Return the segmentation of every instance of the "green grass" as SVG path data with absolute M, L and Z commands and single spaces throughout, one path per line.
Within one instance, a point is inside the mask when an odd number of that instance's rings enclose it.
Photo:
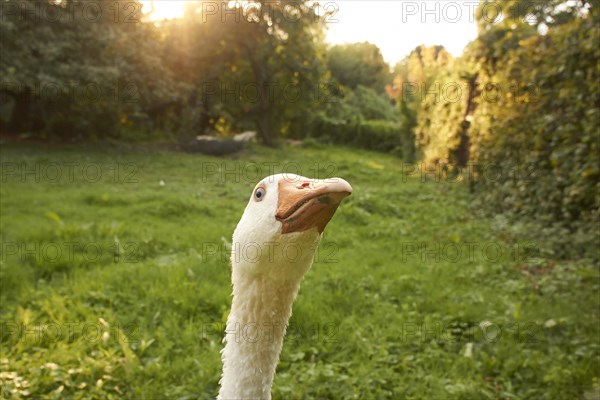
M 273 150 L 252 148 L 234 160 L 170 152 L 102 148 L 53 148 L 3 144 L 1 151 L 1 336 L 0 374 L 3 398 L 213 399 L 218 389 L 222 329 L 230 307 L 230 269 L 226 247 L 257 178 L 281 170 L 315 177 L 340 176 L 352 183 L 355 193 L 344 203 L 328 227 L 315 264 L 305 278 L 295 306 L 273 389 L 274 398 L 447 399 L 597 399 L 599 391 L 599 270 L 584 260 L 559 261 L 535 256 L 531 248 L 543 248 L 545 243 L 523 242 L 503 219 L 478 217 L 465 184 L 404 179 L 402 162 L 392 156 L 333 147 Z M 57 168 L 63 177 L 54 180 Z M 213 173 L 215 166 L 226 172 Z

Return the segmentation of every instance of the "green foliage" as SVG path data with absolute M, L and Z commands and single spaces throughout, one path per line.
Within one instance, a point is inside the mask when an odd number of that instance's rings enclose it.
M 342 121 L 349 121 L 358 117 L 368 120 L 383 120 L 394 121 L 398 119 L 399 115 L 397 110 L 388 98 L 384 95 L 364 86 L 359 86 L 354 90 L 345 88 L 336 96 L 332 95 L 327 98 L 323 111 L 328 117 Z
M 96 2 L 91 0 L 51 2 L 28 1 L 11 1 L 3 5 L 0 29 L 3 39 L 3 56 L 0 63 L 3 79 L 1 94 L 10 103 L 2 109 L 0 127 L 10 133 L 30 132 L 67 138 L 135 136 L 159 132 L 169 136 L 190 136 L 217 131 L 224 133 L 250 129 L 257 130 L 267 145 L 285 134 L 304 135 L 303 126 L 292 122 L 306 120 L 308 114 L 319 106 L 319 86 L 327 72 L 321 19 L 307 1 L 253 2 L 259 6 L 244 9 L 223 9 L 228 3 L 218 3 L 217 14 L 200 13 L 203 2 L 191 2 L 183 19 L 164 22 L 158 25 L 144 21 L 140 2 Z M 226 12 L 237 14 L 222 21 L 221 14 Z M 83 12 L 97 9 L 97 15 Z M 299 16 L 289 15 L 295 9 Z M 47 16 L 60 15 L 56 20 Z
M 356 89 L 350 92 L 344 99 L 345 111 L 348 116 L 353 116 L 360 115 L 367 120 L 381 120 L 394 121 L 398 119 L 398 111 L 386 96 L 379 92 L 364 86 L 360 85 Z
M 328 66 L 334 79 L 342 85 L 351 89 L 355 89 L 361 85 L 375 90 L 378 92 L 383 92 L 384 88 L 390 79 L 390 73 L 388 64 L 385 61 L 379 48 L 375 45 L 368 42 L 332 46 L 328 53 Z
M 5 144 L 0 149 L 3 182 L 0 188 L 2 259 L 0 266 L 0 398 L 80 399 L 214 398 L 218 389 L 223 331 L 232 298 L 227 244 L 258 175 L 286 171 L 293 164 L 302 174 L 316 177 L 343 176 L 355 187 L 328 227 L 314 265 L 305 278 L 295 304 L 273 389 L 274 398 L 484 399 L 593 399 L 599 388 L 599 354 L 598 309 L 599 271 L 583 260 L 563 262 L 524 251 L 532 241 L 520 239 L 524 229 L 502 218 L 480 217 L 472 212 L 467 185 L 407 174 L 405 162 L 385 154 L 331 147 L 267 149 L 256 146 L 238 161 L 162 151 L 140 151 L 98 146 L 91 148 L 44 148 Z M 5 244 L 26 242 L 30 248 L 72 243 L 96 243 L 103 248 L 102 258 L 75 248 L 72 262 L 65 251 L 58 262 L 37 251 L 14 253 Z M 14 164 L 23 166 L 21 171 L 48 171 L 67 162 L 77 167 L 57 180 L 6 169 Z M 105 171 L 100 180 L 83 179 L 81 170 L 91 164 Z M 486 257 L 481 247 L 490 242 L 504 254 L 500 259 Z M 460 258 L 439 248 L 450 245 L 461 247 Z M 535 237 L 532 248 L 544 250 L 549 244 Z M 423 251 L 408 252 L 406 245 L 426 245 Z M 220 167 L 212 174 L 203 173 L 204 165 Z M 470 256 L 466 249 L 477 244 Z
M 416 117 L 415 136 L 415 144 L 426 162 L 436 162 L 447 163 L 456 161 L 452 156 L 454 151 L 459 148 L 464 130 L 464 122 L 467 116 L 467 111 L 469 96 L 469 87 L 460 79 L 460 70 L 456 67 L 456 63 L 452 62 L 446 69 L 436 72 L 431 81 L 423 84 L 420 89 L 421 99 Z
M 483 101 L 479 104 L 469 133 L 472 139 L 473 160 L 477 163 L 504 165 L 510 168 L 518 168 L 518 174 L 506 174 L 494 183 L 482 178 L 478 188 L 485 201 L 493 207 L 500 205 L 520 216 L 533 217 L 549 226 L 555 225 L 565 227 L 571 232 L 588 233 L 587 240 L 556 248 L 561 255 L 572 258 L 575 254 L 589 254 L 590 248 L 597 245 L 597 222 L 600 217 L 600 200 L 597 195 L 600 170 L 598 165 L 600 136 L 597 126 L 600 115 L 597 106 L 599 92 L 597 62 L 600 52 L 597 48 L 598 29 L 590 17 L 557 27 L 544 36 L 534 36 L 506 55 L 502 66 L 491 76 L 484 75 L 479 78 L 482 84 L 488 82 L 503 82 L 507 84 L 497 101 Z
M 389 68 L 377 47 L 368 43 L 334 47 L 328 51 L 324 44 L 324 15 L 318 16 L 311 1 L 254 2 L 254 7 L 233 8 L 225 3 L 216 4 L 217 8 L 208 13 L 203 2 L 190 2 L 183 18 L 154 24 L 144 20 L 139 2 L 96 3 L 89 0 L 40 3 L 28 0 L 20 4 L 10 1 L 4 6 L 0 30 L 5 42 L 0 68 L 6 77 L 0 94 L 9 101 L 0 106 L 0 129 L 9 133 L 34 133 L 43 137 L 80 138 L 119 138 L 133 141 L 196 136 L 215 133 L 226 136 L 245 130 L 256 130 L 264 144 L 272 145 L 281 138 L 303 139 L 309 134 L 316 136 L 330 135 L 326 132 L 315 132 L 315 114 L 326 109 L 327 118 L 348 121 L 352 118 L 389 123 L 366 123 L 364 131 L 374 135 L 366 139 L 357 138 L 350 141 L 358 145 L 369 141 L 369 148 L 394 149 L 398 143 L 390 145 L 390 129 L 397 124 L 398 115 L 384 94 L 384 88 L 390 77 Z M 96 16 L 80 12 L 70 12 L 84 8 L 99 10 Z M 58 89 L 57 99 L 48 97 L 48 89 Z M 89 87 L 101 94 L 98 99 L 91 99 Z M 329 102 L 343 99 L 338 110 Z M 45 16 L 54 14 L 64 16 L 56 21 Z M 19 9 L 35 11 L 23 16 Z M 101 22 L 90 22 L 91 16 Z M 221 18 L 226 11 L 230 17 Z
M 319 132 L 319 137 L 322 141 L 368 149 L 388 152 L 399 149 L 401 145 L 401 126 L 397 123 L 392 122 L 385 120 L 364 120 L 359 117 L 348 121 L 342 121 L 330 118 L 322 114 L 317 114 L 314 118 L 311 125 L 316 132 Z
M 163 46 L 156 27 L 151 24 L 140 23 L 141 14 L 130 16 L 122 9 L 141 9 L 138 2 L 98 2 L 89 0 L 52 2 L 26 1 L 6 1 L 1 10 L 0 33 L 2 37 L 2 55 L 0 63 L 3 79 L 1 92 L 11 105 L 10 119 L 1 123 L 10 133 L 33 132 L 68 138 L 117 136 L 129 128 L 132 117 L 139 113 L 149 113 L 159 103 L 167 103 L 184 95 L 189 88 L 175 81 L 172 73 L 165 67 L 161 57 Z M 120 18 L 133 17 L 133 21 L 125 21 Z
M 480 30 L 480 35 L 484 30 L 489 30 L 494 26 L 503 25 L 508 26 L 516 24 L 531 25 L 538 28 L 542 26 L 546 28 L 550 28 L 570 22 L 588 12 L 593 5 L 594 1 L 586 0 L 511 0 L 500 2 L 496 2 L 492 0 L 482 0 L 475 14 Z
M 441 90 L 438 76 L 448 65 L 452 59 L 451 55 L 441 46 L 428 47 L 423 45 L 416 48 L 401 62 L 395 67 L 393 85 L 390 95 L 396 98 L 400 113 L 400 121 L 403 127 L 403 148 L 402 155 L 405 160 L 412 162 L 422 153 L 422 148 L 431 148 L 427 145 L 433 140 L 428 135 L 426 128 L 431 125 L 430 120 L 438 116 L 437 111 Z
M 302 124 L 292 123 L 305 119 L 319 104 L 319 87 L 326 72 L 322 39 L 321 17 L 317 16 L 308 1 L 299 2 L 286 0 L 279 2 L 259 1 L 260 9 L 251 6 L 239 22 L 234 18 L 213 18 L 213 34 L 221 43 L 211 60 L 218 60 L 225 73 L 220 74 L 217 83 L 219 88 L 216 102 L 222 107 L 231 123 L 236 124 L 238 120 L 250 119 L 266 145 L 270 145 L 284 133 L 299 136 L 305 132 L 294 132 L 302 128 Z M 288 15 L 291 9 L 297 10 L 298 16 Z M 194 18 L 199 20 L 205 16 L 197 14 Z M 233 90 L 235 95 L 227 95 Z
M 402 127 L 398 121 L 399 114 L 393 104 L 382 94 L 377 93 L 372 89 L 360 85 L 355 90 L 343 89 L 341 98 L 331 96 L 324 110 L 313 115 L 309 123 L 311 136 L 326 141 L 379 151 L 391 151 L 399 149 L 402 144 L 401 137 Z
M 511 22 L 506 20 L 485 26 L 460 59 L 441 64 L 434 58 L 426 62 L 414 55 L 409 58 L 397 78 L 397 84 L 405 82 L 411 71 L 425 87 L 402 105 L 403 115 L 412 115 L 416 145 L 425 162 L 430 165 L 438 162 L 463 165 L 469 162 L 470 178 L 479 201 L 488 211 L 510 213 L 513 217 L 536 222 L 539 230 L 550 229 L 548 236 L 559 236 L 570 243 L 555 243 L 552 250 L 555 255 L 566 258 L 591 257 L 598 243 L 597 221 L 600 217 L 599 178 L 600 140 L 598 102 L 599 93 L 597 61 L 600 56 L 596 44 L 599 32 L 592 14 L 553 25 L 546 35 L 538 34 L 533 27 L 518 18 Z

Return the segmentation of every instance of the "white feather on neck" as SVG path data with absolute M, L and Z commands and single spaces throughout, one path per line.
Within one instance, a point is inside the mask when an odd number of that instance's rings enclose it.
M 224 338 L 225 347 L 222 351 L 223 371 L 218 399 L 270 399 L 272 385 L 288 322 L 292 312 L 292 304 L 298 292 L 303 275 L 310 269 L 321 236 L 315 228 L 305 232 L 281 235 L 281 223 L 273 217 L 277 204 L 277 175 L 261 182 L 267 189 L 267 195 L 262 202 L 250 201 L 233 235 L 232 268 L 233 300 Z

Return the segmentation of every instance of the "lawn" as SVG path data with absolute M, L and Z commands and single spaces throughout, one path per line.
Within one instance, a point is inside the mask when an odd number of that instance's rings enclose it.
M 235 158 L 217 158 L 164 150 L 101 146 L 81 147 L 3 144 L 1 150 L 1 332 L 0 378 L 2 398 L 214 399 L 221 370 L 221 338 L 231 302 L 229 251 L 231 236 L 257 180 L 274 172 L 298 173 L 310 177 L 340 176 L 355 188 L 327 227 L 315 264 L 304 279 L 295 307 L 272 392 L 275 399 L 599 399 L 599 270 L 586 260 L 554 260 L 544 256 L 545 243 L 520 238 L 506 218 L 481 216 L 465 184 L 417 174 L 396 157 L 364 151 L 326 147 L 271 149 L 252 147 Z

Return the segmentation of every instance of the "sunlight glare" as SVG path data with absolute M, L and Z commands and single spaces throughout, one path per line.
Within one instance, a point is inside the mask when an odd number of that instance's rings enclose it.
M 140 0 L 142 7 L 142 12 L 148 15 L 150 20 L 156 21 L 181 18 L 184 16 L 185 6 L 189 0 Z

